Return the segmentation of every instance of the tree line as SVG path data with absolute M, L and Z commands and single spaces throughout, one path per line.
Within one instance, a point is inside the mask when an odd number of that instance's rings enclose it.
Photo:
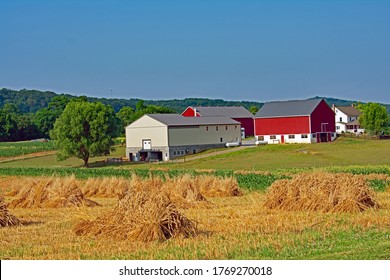
M 160 113 L 174 113 L 174 110 L 165 107 L 152 105 L 145 105 L 144 100 L 139 100 L 134 107 L 124 106 L 116 113 L 111 105 L 106 105 L 100 102 L 89 102 L 87 97 L 83 96 L 75 98 L 70 98 L 63 95 L 54 95 L 47 104 L 47 106 L 33 113 L 32 112 L 24 113 L 20 111 L 16 104 L 7 103 L 0 107 L 0 142 L 22 141 L 41 138 L 51 138 L 51 132 L 53 129 L 56 121 L 62 114 L 67 106 L 72 103 L 83 103 L 100 104 L 108 110 L 114 121 L 111 125 L 115 129 L 109 134 L 113 137 L 124 136 L 125 127 L 140 117 L 145 114 Z

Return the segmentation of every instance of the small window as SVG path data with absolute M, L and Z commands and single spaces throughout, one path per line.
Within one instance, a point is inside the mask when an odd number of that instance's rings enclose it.
M 315 138 L 316 136 L 316 134 L 311 135 Z
M 258 136 L 258 141 L 264 141 L 264 136 Z
M 228 130 L 228 126 L 225 126 L 225 130 Z
M 308 135 L 307 134 L 303 134 L 302 133 L 301 138 L 308 138 Z
M 295 139 L 295 135 L 288 135 L 288 138 L 291 139 Z
M 340 128 L 340 126 L 336 126 L 336 129 L 339 130 Z
M 176 151 L 175 152 L 174 150 L 173 155 L 176 155 Z
M 339 121 L 342 122 L 342 117 L 341 118 L 340 116 Z
M 275 140 L 276 139 L 276 135 L 271 135 L 270 138 L 271 140 Z
M 223 138 L 221 136 L 220 140 L 221 144 L 223 142 Z
M 236 124 L 235 129 L 237 129 L 237 125 Z
M 208 125 L 207 127 L 206 125 L 206 131 L 210 130 L 209 129 Z
M 217 132 L 219 129 L 217 125 L 216 128 Z

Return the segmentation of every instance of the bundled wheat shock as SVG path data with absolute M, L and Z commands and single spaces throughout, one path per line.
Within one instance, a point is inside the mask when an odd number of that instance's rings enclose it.
M 9 212 L 6 205 L 3 197 L 1 195 L 0 197 L 0 227 L 16 226 L 21 224 L 20 220 L 11 214 Z
M 367 182 L 360 177 L 350 174 L 337 173 L 339 174 L 318 172 L 312 173 L 303 173 L 295 176 L 289 180 L 285 179 L 276 181 L 271 185 L 268 191 L 265 203 L 266 207 L 271 209 L 292 210 L 320 211 L 327 212 L 360 212 L 370 208 L 378 208 L 379 206 L 375 198 L 374 191 L 368 186 Z
M 86 198 L 79 188 L 79 184 L 73 175 L 65 178 L 57 177 L 45 177 L 33 179 L 26 184 L 18 193 L 16 198 L 10 202 L 8 206 L 12 208 L 53 208 L 81 206 L 96 206 L 100 205 L 96 202 Z

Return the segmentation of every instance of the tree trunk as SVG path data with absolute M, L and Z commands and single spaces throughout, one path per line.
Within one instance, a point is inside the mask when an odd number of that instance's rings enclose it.
M 89 157 L 87 157 L 83 159 L 84 161 L 84 167 L 88 168 L 89 167 L 88 160 L 89 162 Z

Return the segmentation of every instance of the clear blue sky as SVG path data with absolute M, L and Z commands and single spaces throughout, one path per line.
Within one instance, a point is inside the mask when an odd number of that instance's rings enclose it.
M 0 0 L 0 88 L 50 90 L 61 93 L 102 97 L 161 99 L 193 97 L 219 98 L 227 100 L 246 100 L 265 101 L 309 98 L 315 95 L 357 100 L 390 103 L 390 1 L 329 0 L 325 1 L 232 0 L 162 1 L 132 1 L 32 0 L 28 1 L 10 0 Z

